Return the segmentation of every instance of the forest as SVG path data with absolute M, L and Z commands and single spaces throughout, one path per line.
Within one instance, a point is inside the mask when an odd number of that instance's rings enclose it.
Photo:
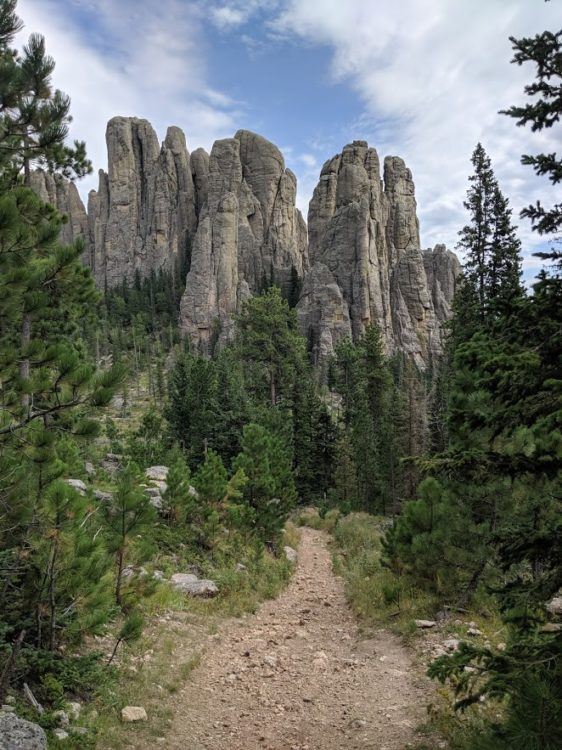
M 72 101 L 54 86 L 55 64 L 38 33 L 16 52 L 14 38 L 23 28 L 14 0 L 0 1 L 0 705 L 46 730 L 50 747 L 109 747 L 97 712 L 117 716 L 122 704 L 119 692 L 128 658 L 156 615 L 177 600 L 162 578 L 184 569 L 217 583 L 223 608 L 231 615 L 252 610 L 284 588 L 293 570 L 283 550 L 307 518 L 333 535 L 334 560 L 346 582 L 350 603 L 360 617 L 411 629 L 414 616 L 434 620 L 471 612 L 501 629 L 501 642 L 461 636 L 458 648 L 431 661 L 428 675 L 449 698 L 432 725 L 455 748 L 555 750 L 562 740 L 562 285 L 562 205 L 530 204 L 520 216 L 544 240 L 543 269 L 530 284 L 522 281 L 523 250 L 513 213 L 482 143 L 474 146 L 458 243 L 462 264 L 442 356 L 423 371 L 405 351 L 388 354 L 380 328 L 370 323 L 359 338 L 339 341 L 324 378 L 314 367 L 298 323 L 293 295 L 273 284 L 245 301 L 236 315 L 233 339 L 203 357 L 181 333 L 178 308 L 187 269 L 162 270 L 102 292 L 82 261 L 84 242 L 62 243 L 59 235 L 68 219 L 31 189 L 34 169 L 75 180 L 93 171 L 83 142 L 67 143 Z M 513 63 L 525 69 L 527 104 L 508 108 L 499 116 L 536 133 L 559 128 L 562 111 L 562 32 L 546 31 L 530 38 L 512 38 Z M 555 153 L 514 154 L 546 184 L 560 185 L 562 161 Z M 89 706 L 72 731 L 59 731 L 61 715 L 72 701 Z

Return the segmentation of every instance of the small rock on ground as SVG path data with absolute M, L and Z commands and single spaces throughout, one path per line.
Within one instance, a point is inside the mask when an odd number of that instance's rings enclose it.
M 134 706 L 127 706 L 122 709 L 121 714 L 121 718 L 123 722 L 128 722 L 147 721 L 148 717 L 146 711 L 144 707 Z

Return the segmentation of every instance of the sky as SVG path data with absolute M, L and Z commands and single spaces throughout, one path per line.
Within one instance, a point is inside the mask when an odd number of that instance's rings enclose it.
M 554 131 L 532 133 L 498 111 L 524 101 L 523 87 L 533 77 L 533 67 L 512 65 L 510 36 L 529 36 L 547 29 L 557 30 L 561 20 L 560 0 L 248 0 L 19 0 L 18 12 L 27 26 L 18 42 L 33 31 L 45 35 L 48 51 L 57 61 L 54 84 L 72 97 L 71 137 L 85 140 L 95 169 L 106 168 L 105 125 L 115 115 L 146 117 L 162 139 L 169 124 L 183 128 L 190 151 L 200 146 L 209 150 L 216 139 L 232 136 L 240 127 L 258 132 L 278 145 L 298 179 L 298 204 L 305 216 L 322 164 L 353 139 L 367 140 L 382 156 L 401 155 L 414 175 L 423 248 L 443 242 L 453 249 L 467 216 L 463 205 L 473 148 L 480 140 L 491 157 L 500 185 L 517 215 L 521 208 L 540 197 L 547 205 L 555 196 L 547 181 L 520 164 L 520 154 L 556 150 Z M 544 245 L 524 220 L 518 220 L 527 277 L 541 266 L 531 253 Z M 78 183 L 83 196 L 98 183 L 94 174 Z

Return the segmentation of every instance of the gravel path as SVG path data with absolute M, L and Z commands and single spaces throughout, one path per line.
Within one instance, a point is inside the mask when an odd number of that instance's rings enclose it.
M 416 738 L 415 727 L 423 718 L 430 693 L 427 681 L 418 673 L 408 652 L 392 634 L 382 629 L 366 640 L 361 638 L 356 621 L 345 599 L 342 580 L 333 575 L 326 534 L 306 528 L 302 530 L 298 566 L 290 584 L 279 598 L 265 603 L 255 615 L 229 624 L 209 649 L 183 691 L 173 698 L 174 721 L 164 747 L 176 750 L 348 750 L 355 748 L 378 750 L 402 750 Z

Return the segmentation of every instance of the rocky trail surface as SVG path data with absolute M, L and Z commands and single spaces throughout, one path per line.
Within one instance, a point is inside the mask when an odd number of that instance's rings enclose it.
M 391 633 L 382 629 L 364 638 L 345 599 L 342 580 L 333 574 L 326 534 L 305 527 L 302 532 L 297 568 L 290 584 L 280 597 L 262 605 L 257 614 L 242 621 L 230 622 L 221 632 L 184 689 L 174 697 L 174 721 L 163 747 L 180 750 L 350 750 L 355 747 L 376 750 L 402 750 L 416 739 L 416 727 L 423 718 L 428 698 L 428 683 L 419 673 L 409 653 Z

